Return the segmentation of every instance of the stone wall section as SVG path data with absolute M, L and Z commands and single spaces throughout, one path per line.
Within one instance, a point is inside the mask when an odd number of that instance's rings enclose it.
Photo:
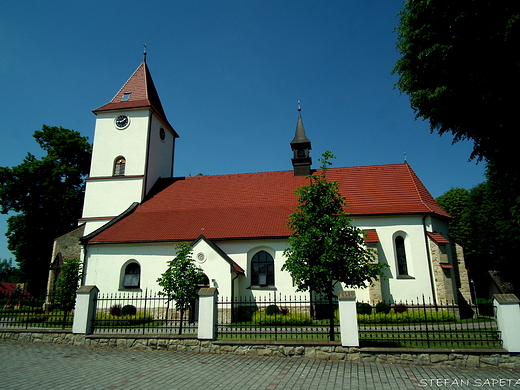
M 454 302 L 453 287 L 453 273 L 451 269 L 444 270 L 441 266 L 441 264 L 445 265 L 449 265 L 447 262 L 447 256 L 441 249 L 440 245 L 438 244 L 430 238 L 428 238 L 430 249 L 431 259 L 433 271 L 433 276 L 435 281 L 435 285 L 437 293 L 437 300 L 442 304 L 450 304 Z
M 369 292 L 369 300 L 371 305 L 375 305 L 378 303 L 383 301 L 383 298 L 381 282 L 381 277 L 377 277 L 373 284 L 368 286 Z M 366 248 L 373 250 L 376 255 L 375 259 L 373 263 L 375 264 L 379 263 L 379 253 L 377 244 L 369 243 Z
M 469 303 L 473 303 L 471 292 L 469 279 L 468 274 L 465 263 L 463 248 L 461 245 L 455 242 L 452 242 L 452 253 L 455 257 L 456 266 L 458 270 L 459 279 L 460 283 L 459 291 L 463 298 Z
M 325 360 L 343 360 L 356 363 L 376 363 L 439 366 L 443 367 L 520 369 L 520 354 L 508 353 L 504 350 L 496 349 L 483 350 L 419 349 L 391 349 L 344 347 L 332 342 L 327 345 L 310 343 L 295 344 L 268 343 L 252 343 L 248 344 L 218 341 L 202 341 L 192 337 L 170 336 L 146 336 L 92 335 L 88 336 L 59 331 L 38 332 L 16 331 L 1 331 L 0 336 L 0 342 L 27 342 L 63 344 L 85 346 L 100 348 L 117 348 L 133 350 L 166 350 L 178 352 L 226 354 L 234 354 L 251 356 L 286 357 L 296 357 Z
M 54 240 L 52 255 L 50 261 L 50 265 L 54 262 L 60 253 L 63 260 L 67 259 L 80 258 L 81 254 L 80 238 L 83 236 L 85 225 L 81 225 L 73 230 L 59 237 Z M 47 293 L 48 295 L 53 292 L 56 279 L 56 270 L 51 269 L 48 276 Z

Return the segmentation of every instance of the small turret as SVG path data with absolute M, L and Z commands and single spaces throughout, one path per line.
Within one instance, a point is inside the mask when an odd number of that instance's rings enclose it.
M 301 106 L 298 100 L 298 117 L 294 139 L 292 140 L 290 144 L 294 154 L 292 160 L 293 167 L 295 176 L 307 176 L 311 174 L 311 168 L 312 160 L 309 155 L 309 150 L 311 150 L 311 142 L 306 136 L 301 116 Z

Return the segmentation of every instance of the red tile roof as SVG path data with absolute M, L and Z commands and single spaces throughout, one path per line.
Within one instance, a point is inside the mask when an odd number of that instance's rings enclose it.
M 438 233 L 427 233 L 430 238 L 435 242 L 441 244 L 449 244 L 450 242 L 440 234 Z
M 292 171 L 188 177 L 160 180 L 147 200 L 137 207 L 133 213 L 89 239 L 89 243 L 176 241 L 193 240 L 202 234 L 210 240 L 279 237 L 288 237 L 290 233 L 286 226 L 288 216 L 295 211 L 298 199 L 294 190 L 309 183 L 309 179 L 305 177 L 295 177 Z M 348 204 L 347 210 L 353 217 L 360 216 L 403 214 L 433 214 L 443 217 L 450 217 L 434 200 L 408 164 L 385 165 L 328 169 L 327 180 L 339 182 L 341 192 Z
M 365 235 L 366 233 L 366 237 L 364 237 L 364 242 L 367 243 L 377 243 L 379 242 L 379 238 L 376 230 L 374 229 L 369 229 L 364 231 Z
M 173 130 L 173 128 L 169 123 L 150 73 L 146 63 L 144 61 L 136 70 L 114 97 L 110 102 L 94 110 L 94 113 L 105 111 L 125 109 L 148 107 L 152 108 L 165 123 Z M 128 101 L 122 101 L 124 94 L 130 94 Z

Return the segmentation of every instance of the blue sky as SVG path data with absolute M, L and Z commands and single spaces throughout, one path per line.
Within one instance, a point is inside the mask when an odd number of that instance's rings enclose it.
M 0 15 L 0 108 L 0 167 L 20 164 L 28 152 L 42 156 L 31 135 L 44 124 L 75 129 L 92 140 L 95 116 L 91 111 L 109 101 L 142 61 L 143 42 L 149 47 L 147 61 L 168 118 L 180 136 L 176 147 L 175 176 L 289 170 L 291 154 L 289 143 L 294 135 L 297 117 L 297 101 L 301 100 L 303 122 L 312 146 L 313 167 L 324 151 L 331 150 L 337 157 L 333 166 L 350 166 L 401 163 L 406 152 L 408 162 L 435 198 L 453 187 L 469 188 L 483 181 L 484 165 L 467 161 L 473 145 L 468 141 L 451 144 L 451 137 L 430 134 L 428 123 L 415 119 L 407 97 L 393 87 L 398 78 L 390 72 L 399 55 L 395 48 L 397 15 L 403 4 L 402 0 L 285 1 L 281 0 L 203 1 L 46 1 L 3 0 Z M 12 257 L 5 241 L 6 216 L 0 216 L 0 259 Z

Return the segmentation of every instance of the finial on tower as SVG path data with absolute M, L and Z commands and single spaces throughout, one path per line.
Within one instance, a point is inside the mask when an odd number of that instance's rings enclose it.
M 404 154 L 404 163 L 407 163 L 407 156 L 405 151 Z
M 301 112 L 301 107 L 300 100 L 298 100 L 298 112 Z
M 144 62 L 146 63 L 147 49 L 147 48 L 146 44 L 143 43 L 144 50 L 143 53 L 144 58 L 143 61 Z

